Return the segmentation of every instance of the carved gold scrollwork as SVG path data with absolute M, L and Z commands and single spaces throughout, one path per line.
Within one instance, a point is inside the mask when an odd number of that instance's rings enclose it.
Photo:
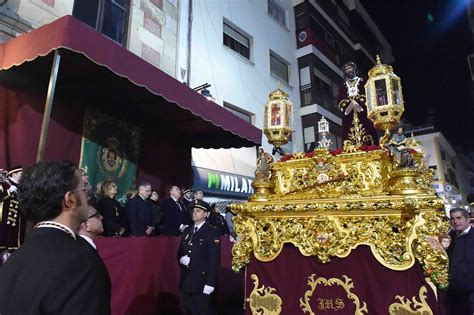
M 270 287 L 266 288 L 263 285 L 258 289 L 259 281 L 258 276 L 252 273 L 251 278 L 254 283 L 254 288 L 246 302 L 249 302 L 252 314 L 265 315 L 278 315 L 281 313 L 282 299 L 275 293 L 273 293 L 277 291 L 275 289 Z
M 355 306 L 355 315 L 360 315 L 367 314 L 368 311 L 366 302 L 362 301 L 362 306 L 357 295 L 351 292 L 354 287 L 352 279 L 342 274 L 343 280 L 336 278 L 330 278 L 328 279 L 321 277 L 316 278 L 316 274 L 312 274 L 312 275 L 308 277 L 308 284 L 310 287 L 310 289 L 306 291 L 303 298 L 300 298 L 300 306 L 302 310 L 305 314 L 315 315 L 316 313 L 311 309 L 310 301 L 314 294 L 318 285 L 328 286 L 337 285 L 342 287 L 345 291 L 348 299 L 352 301 Z M 334 303 L 328 304 L 323 302 L 322 306 L 322 310 L 328 310 L 336 311 L 344 309 L 344 301 L 341 299 L 335 299 Z
M 414 297 L 410 300 L 409 298 L 405 298 L 405 296 L 400 296 L 398 295 L 394 298 L 399 301 L 394 303 L 390 305 L 389 310 L 389 315 L 434 315 L 426 300 L 426 296 L 427 290 L 425 286 L 422 286 L 419 291 L 419 301 Z
M 448 256 L 446 252 L 437 242 L 437 236 L 440 231 L 448 231 L 448 223 L 443 217 L 443 213 L 439 212 L 432 212 L 420 214 L 418 219 L 416 228 L 417 232 L 417 237 L 413 243 L 413 251 L 415 256 L 422 265 L 425 275 L 431 278 L 432 281 L 441 289 L 446 289 L 449 283 L 448 266 Z
M 255 194 L 249 198 L 249 202 L 231 205 L 232 209 L 238 215 L 234 217 L 234 225 L 240 241 L 233 245 L 233 269 L 237 271 L 248 263 L 252 254 L 260 261 L 267 262 L 277 258 L 285 243 L 294 244 L 304 256 L 314 256 L 325 264 L 333 257 L 345 258 L 359 245 L 369 246 L 375 258 L 389 269 L 401 271 L 409 269 L 418 260 L 423 267 L 425 273 L 440 289 L 448 286 L 448 261 L 445 251 L 437 249 L 429 240 L 448 230 L 443 210 L 443 200 L 437 197 L 431 188 L 432 170 L 428 169 L 421 153 L 413 153 L 414 166 L 409 168 L 397 168 L 386 150 L 359 151 L 333 155 L 326 149 L 317 148 L 311 155 L 296 154 L 286 162 L 274 162 L 270 164 L 271 176 L 261 183 L 257 179 L 254 184 Z

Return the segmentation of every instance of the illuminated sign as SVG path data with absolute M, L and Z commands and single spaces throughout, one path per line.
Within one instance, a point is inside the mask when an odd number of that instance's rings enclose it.
M 201 190 L 205 192 L 224 195 L 247 197 L 254 193 L 254 191 L 251 185 L 253 178 L 246 176 L 213 170 L 197 167 L 193 167 L 193 171 L 194 177 L 192 186 L 193 190 Z

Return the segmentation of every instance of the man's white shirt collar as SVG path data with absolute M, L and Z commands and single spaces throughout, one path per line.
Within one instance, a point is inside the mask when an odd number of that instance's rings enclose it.
M 89 237 L 85 235 L 81 235 L 81 233 L 79 236 L 85 239 L 93 248 L 97 250 L 96 244 L 94 243 L 93 239 L 92 239 Z
M 196 225 L 194 226 L 194 230 L 197 231 L 200 229 L 205 222 L 204 220 L 203 222 L 198 225 Z M 197 230 L 196 229 L 197 227 Z
M 468 233 L 469 233 L 469 232 L 471 228 L 470 224 L 461 234 L 460 232 L 460 235 L 464 235 Z

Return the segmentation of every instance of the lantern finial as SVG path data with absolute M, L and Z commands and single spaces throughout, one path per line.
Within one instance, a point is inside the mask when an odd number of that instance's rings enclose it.
M 381 65 L 382 64 L 381 61 L 380 57 L 377 53 L 376 57 L 376 61 L 377 65 Z

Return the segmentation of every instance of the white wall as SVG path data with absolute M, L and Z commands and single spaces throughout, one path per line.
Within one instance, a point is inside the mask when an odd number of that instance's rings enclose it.
M 295 110 L 294 126 L 297 131 L 293 136 L 292 151 L 303 151 L 303 143 L 301 127 L 301 120 L 298 115 L 300 105 L 298 74 L 294 20 L 294 14 L 291 0 L 282 0 L 281 4 L 287 9 L 288 28 L 283 27 L 267 13 L 267 0 L 254 1 L 250 0 L 192 0 L 193 10 L 190 87 L 195 87 L 207 82 L 212 85 L 209 89 L 217 104 L 222 105 L 224 101 L 255 114 L 255 124 L 258 128 L 263 129 L 263 110 L 268 98 L 269 93 L 276 89 L 279 79 L 270 74 L 269 57 L 270 49 L 290 63 L 290 75 L 289 84 L 282 83 L 282 89 L 288 93 Z M 225 18 L 253 37 L 251 47 L 251 61 L 246 59 L 223 44 L 223 18 Z M 179 41 L 180 45 L 178 69 L 187 69 L 186 62 L 186 41 L 188 9 L 189 0 L 181 0 L 180 5 L 180 34 Z M 265 151 L 271 151 L 264 135 L 262 140 Z
M 447 172 L 447 168 L 452 168 L 455 174 L 458 187 L 451 194 L 456 194 L 460 193 L 463 197 L 463 200 L 470 192 L 469 179 L 467 175 L 467 172 L 462 160 L 458 157 L 454 149 L 440 132 L 431 133 L 417 136 L 415 138 L 421 142 L 425 151 L 425 158 L 429 166 L 437 165 L 437 176 L 440 182 L 445 182 L 448 180 L 443 176 Z M 442 161 L 440 150 L 445 151 L 447 161 Z
M 132 0 L 130 5 L 128 49 L 137 55 L 173 77 L 176 77 L 177 42 L 178 20 L 178 0 L 166 0 L 155 2 L 161 5 L 157 5 L 149 0 Z
M 36 28 L 45 24 L 53 21 L 63 16 L 72 14 L 72 12 L 74 1 L 68 0 L 58 0 L 51 2 L 52 6 L 47 4 L 48 1 L 44 2 L 40 0 L 9 0 L 6 5 L 10 7 L 24 20 L 32 26 L 32 28 Z
M 422 135 L 416 136 L 416 140 L 420 141 L 422 144 L 424 149 L 425 157 L 426 160 L 429 166 L 437 166 L 439 170 L 440 166 L 436 158 L 435 143 L 435 138 L 433 134 L 425 134 L 427 135 Z

